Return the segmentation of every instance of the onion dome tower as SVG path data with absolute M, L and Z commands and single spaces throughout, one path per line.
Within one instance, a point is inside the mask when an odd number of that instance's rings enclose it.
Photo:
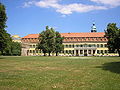
M 97 32 L 96 25 L 95 27 L 95 22 L 93 22 L 93 26 L 91 28 L 91 32 Z

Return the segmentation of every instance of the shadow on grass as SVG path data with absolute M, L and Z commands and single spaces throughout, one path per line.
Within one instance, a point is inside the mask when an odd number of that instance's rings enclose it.
M 0 59 L 4 59 L 5 58 L 0 56 Z
M 95 67 L 98 68 L 103 68 L 101 69 L 105 70 L 119 74 L 120 74 L 120 62 L 109 62 L 111 63 L 106 63 L 101 66 Z

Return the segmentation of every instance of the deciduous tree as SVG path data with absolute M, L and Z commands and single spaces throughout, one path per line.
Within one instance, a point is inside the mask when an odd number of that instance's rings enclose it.
M 37 48 L 42 50 L 44 54 L 45 57 L 46 53 L 49 53 L 49 57 L 50 55 L 50 53 L 53 52 L 55 48 L 55 32 L 53 28 L 48 29 L 50 28 L 47 26 L 46 25 L 46 30 L 41 32 L 39 35 L 39 40 L 38 47 Z
M 110 52 L 114 52 L 117 51 L 120 57 L 120 29 L 118 29 L 118 26 L 117 28 L 116 23 L 109 23 L 107 26 L 107 31 L 106 29 L 105 34 L 106 38 L 107 36 L 108 42 L 107 44 Z
M 41 49 L 44 54 L 45 57 L 46 53 L 48 53 L 50 57 L 50 54 L 53 52 L 55 52 L 57 56 L 58 52 L 59 52 L 63 50 L 62 40 L 63 40 L 60 35 L 59 32 L 54 32 L 56 31 L 52 28 L 48 28 L 50 27 L 46 26 L 46 30 L 41 32 L 39 35 L 39 41 L 37 49 Z
M 6 24 L 7 19 L 5 7 L 1 2 L 0 5 L 0 50 L 3 55 L 3 51 L 4 52 L 6 48 L 8 48 L 10 44 L 8 43 L 11 43 L 12 39 L 11 40 L 10 34 L 7 33 L 5 29 L 7 27 Z
M 55 45 L 55 52 L 57 57 L 59 52 L 60 53 L 62 50 L 63 52 L 64 47 L 63 43 L 62 45 L 63 41 L 63 36 L 62 38 L 59 32 L 56 32 Z

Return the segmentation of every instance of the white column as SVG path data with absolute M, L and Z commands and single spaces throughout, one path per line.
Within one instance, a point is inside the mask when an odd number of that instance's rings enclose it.
M 78 54 L 80 57 L 80 50 L 78 50 Z
M 83 56 L 84 54 L 84 49 L 83 51 Z
M 93 55 L 93 50 L 91 50 L 91 55 Z
M 74 56 L 76 56 L 76 50 L 74 50 Z

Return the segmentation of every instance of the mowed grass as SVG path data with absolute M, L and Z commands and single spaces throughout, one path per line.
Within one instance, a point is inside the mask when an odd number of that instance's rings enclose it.
M 120 57 L 46 57 L 32 56 L 30 57 L 0 57 L 0 90 L 55 90 L 53 89 L 58 90 L 120 90 Z

